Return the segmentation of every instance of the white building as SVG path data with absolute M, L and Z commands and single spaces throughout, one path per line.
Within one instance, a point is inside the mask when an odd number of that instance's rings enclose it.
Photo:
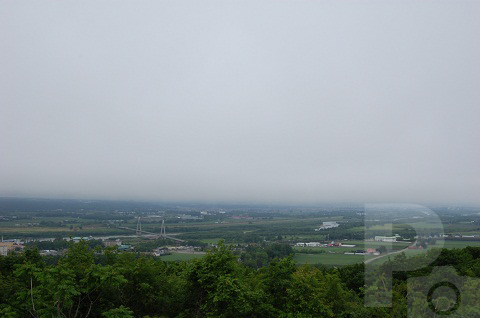
M 397 238 L 397 236 L 388 237 L 386 236 L 375 236 L 374 240 L 377 242 L 396 242 Z
M 0 255 L 5 256 L 8 254 L 9 250 L 10 249 L 6 246 L 0 245 Z
M 331 221 L 333 222 L 323 222 L 323 224 L 317 229 L 314 230 L 317 231 L 326 229 L 335 228 L 339 226 L 341 224 L 339 224 L 335 221 Z
M 319 242 L 308 242 L 310 243 L 305 243 L 305 246 L 310 247 L 319 247 L 323 245 Z

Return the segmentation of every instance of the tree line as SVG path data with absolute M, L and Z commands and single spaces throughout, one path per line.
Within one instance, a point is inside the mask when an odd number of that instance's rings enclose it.
M 112 318 L 145 317 L 297 317 L 407 317 L 408 303 L 407 279 L 418 276 L 428 276 L 435 266 L 452 265 L 460 275 L 472 278 L 480 278 L 480 248 L 468 248 L 456 250 L 442 250 L 440 256 L 429 266 L 414 272 L 394 272 L 393 268 L 398 268 L 408 261 L 418 261 L 429 255 L 420 255 L 410 259 L 401 254 L 379 266 L 366 287 L 364 279 L 364 264 L 359 264 L 337 268 L 297 266 L 286 247 L 280 246 L 269 251 L 253 248 L 248 251 L 249 257 L 239 257 L 233 248 L 222 243 L 203 257 L 186 262 L 168 262 L 132 253 L 117 253 L 114 249 L 106 248 L 98 256 L 86 241 L 71 245 L 66 253 L 54 263 L 47 263 L 35 249 L 28 249 L 24 252 L 0 257 L 0 316 L 9 318 L 20 317 L 108 317 Z M 386 273 L 393 272 L 392 280 L 393 306 L 389 308 L 364 307 L 364 293 L 380 293 L 385 286 Z M 455 317 L 479 317 L 480 303 L 477 279 L 470 282 L 467 303 Z M 419 317 L 428 317 L 424 304 L 417 303 L 410 306 Z

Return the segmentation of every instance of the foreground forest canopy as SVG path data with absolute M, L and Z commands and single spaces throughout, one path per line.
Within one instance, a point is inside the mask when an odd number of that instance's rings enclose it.
M 364 307 L 364 292 L 374 293 L 381 292 L 389 273 L 394 265 L 398 268 L 408 261 L 419 261 L 428 255 L 421 255 L 408 259 L 402 254 L 378 267 L 366 291 L 363 264 L 328 269 L 323 267 L 296 266 L 291 257 L 276 258 L 259 270 L 243 265 L 228 245 L 221 244 L 203 258 L 184 262 L 167 262 L 131 253 L 118 253 L 111 249 L 93 251 L 85 241 L 71 245 L 67 253 L 52 264 L 41 257 L 35 249 L 16 254 L 0 257 L 0 317 L 20 317 L 407 317 L 407 287 L 408 277 L 429 276 L 434 266 L 453 266 L 459 275 L 473 278 L 480 277 L 480 248 L 468 247 L 463 249 L 443 250 L 438 258 L 430 266 L 414 272 L 393 272 L 393 306 L 389 308 Z M 466 284 L 460 308 L 450 317 L 480 317 L 480 285 L 477 279 L 470 279 Z M 428 306 L 414 301 L 410 308 L 416 317 L 428 317 Z

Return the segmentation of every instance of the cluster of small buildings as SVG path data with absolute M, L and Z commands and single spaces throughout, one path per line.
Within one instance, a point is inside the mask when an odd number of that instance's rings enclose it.
M 22 251 L 25 247 L 23 242 L 17 239 L 5 240 L 0 241 L 0 255 L 5 256 L 14 251 Z M 130 251 L 134 248 L 130 245 L 124 244 L 119 238 L 114 240 L 103 240 L 102 244 L 106 247 L 116 247 L 118 251 Z M 168 254 L 168 250 L 185 249 L 190 249 L 194 250 L 194 247 L 189 247 L 181 246 L 177 247 L 173 246 L 174 247 L 162 248 L 153 249 L 152 254 L 158 256 Z M 50 255 L 61 255 L 65 251 L 57 250 L 42 250 L 38 252 L 43 256 Z M 81 241 L 87 241 L 95 239 L 91 236 L 87 237 L 76 237 L 70 238 L 70 241 L 77 243 Z
M 107 247 L 113 247 L 120 246 L 122 245 L 122 241 L 119 239 L 115 239 L 117 240 L 109 241 L 103 241 L 104 246 Z
M 177 219 L 188 220 L 201 220 L 203 219 L 203 215 L 197 216 L 186 214 L 182 214 L 178 216 L 177 215 Z
M 386 236 L 375 236 L 374 241 L 377 242 L 397 242 L 397 238 L 401 236 L 397 235 L 394 235 L 396 236 L 390 236 L 392 237 Z
M 299 242 L 295 244 L 295 246 L 302 247 L 345 247 L 349 248 L 354 247 L 357 245 L 352 245 L 342 244 L 341 242 L 337 242 L 333 241 L 329 243 L 311 242 L 306 243 L 302 242 Z
M 72 242 L 77 243 L 83 240 L 83 241 L 87 241 L 93 239 L 93 237 L 91 236 L 87 237 L 75 237 L 71 238 L 71 241 L 74 241 Z
M 295 244 L 295 246 L 302 247 L 319 247 L 323 246 L 326 247 L 327 245 L 328 244 L 323 244 L 319 242 L 309 242 L 307 243 L 303 242 L 299 242 Z
M 1 243 L 0 241 L 0 255 L 5 256 L 9 253 L 13 251 L 20 251 L 24 249 L 24 245 L 19 242 L 16 241 L 18 240 L 9 240 L 3 241 L 3 239 Z
M 160 256 L 169 254 L 168 249 L 169 248 L 160 247 L 158 248 L 157 248 L 152 251 L 152 255 L 157 257 Z
M 64 252 L 61 251 L 53 250 L 42 250 L 38 253 L 42 256 L 53 256 L 60 255 Z
M 234 215 L 236 216 L 232 216 L 231 219 L 240 220 L 242 219 L 247 220 L 253 220 L 254 218 L 250 216 L 246 215 Z
M 154 256 L 161 256 L 171 254 L 171 252 L 181 253 L 188 254 L 195 254 L 193 253 L 198 252 L 202 253 L 200 248 L 199 247 L 185 246 L 167 246 L 165 247 L 159 247 L 153 250 L 151 254 Z
M 448 238 L 465 239 L 479 239 L 480 237 L 479 235 L 467 235 L 455 234 L 457 235 L 449 234 L 445 234 L 441 236 L 444 238 Z
M 412 245 L 407 247 L 409 248 L 407 249 L 412 250 L 418 250 L 416 249 L 421 250 L 425 249 L 421 246 Z
M 368 248 L 367 250 L 357 250 L 354 252 L 347 252 L 343 254 L 352 255 L 377 255 L 375 256 L 382 254 L 376 250 L 377 249 L 369 248 Z
M 127 251 L 132 249 L 131 245 L 123 244 L 121 240 L 119 239 L 115 239 L 117 240 L 103 240 L 102 243 L 105 247 L 117 247 L 117 250 L 120 251 Z
M 339 242 L 335 242 L 331 241 L 333 242 L 327 244 L 323 244 L 319 242 L 310 242 L 306 243 L 300 242 L 295 244 L 295 246 L 302 247 L 338 247 L 349 248 L 353 248 L 357 245 L 343 244 Z M 353 255 L 380 255 L 380 252 L 373 248 L 369 248 L 366 250 L 357 250 L 349 252 L 345 252 L 344 254 Z M 335 252 L 331 252 L 329 253 L 333 253 Z

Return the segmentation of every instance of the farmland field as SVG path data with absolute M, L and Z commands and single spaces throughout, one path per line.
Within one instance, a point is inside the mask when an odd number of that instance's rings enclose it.
M 453 248 L 463 248 L 469 246 L 480 247 L 480 241 L 457 241 L 448 240 L 444 241 L 444 248 L 452 249 Z

